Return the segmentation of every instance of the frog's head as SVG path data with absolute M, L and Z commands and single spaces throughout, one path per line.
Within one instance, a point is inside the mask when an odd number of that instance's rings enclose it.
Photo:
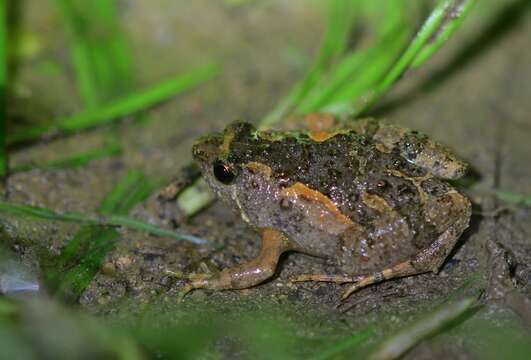
M 243 165 L 249 158 L 249 149 L 252 149 L 253 136 L 257 131 L 251 124 L 242 122 L 235 122 L 228 125 L 222 133 L 212 134 L 199 138 L 193 146 L 192 152 L 195 159 L 200 165 L 204 178 L 217 195 L 226 201 L 232 202 L 236 201 L 241 189 L 250 181 L 249 176 L 252 175 Z

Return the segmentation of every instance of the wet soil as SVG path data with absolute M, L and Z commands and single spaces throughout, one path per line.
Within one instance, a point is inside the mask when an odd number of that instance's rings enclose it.
M 323 332 L 344 327 L 352 331 L 392 314 L 401 314 L 393 327 L 398 328 L 414 311 L 445 300 L 448 294 L 460 288 L 475 296 L 481 289 L 483 301 L 491 308 L 509 308 L 516 320 L 531 326 L 530 306 L 531 290 L 531 210 L 498 201 L 493 195 L 496 189 L 531 195 L 530 145 L 531 115 L 531 12 L 525 1 L 511 1 L 475 14 L 449 45 L 419 71 L 409 73 L 373 111 L 374 115 L 423 132 L 446 144 L 469 163 L 481 178 L 473 187 L 464 189 L 476 205 L 472 223 L 441 272 L 385 282 L 359 291 L 338 309 L 340 286 L 331 284 L 290 284 L 289 277 L 304 273 L 337 272 L 328 261 L 296 253 L 285 254 L 274 279 L 252 289 L 225 292 L 197 291 L 188 296 L 182 306 L 191 310 L 196 305 L 235 310 L 243 302 L 258 310 L 263 303 L 293 309 L 296 318 L 308 312 L 317 315 L 307 322 L 322 325 Z M 219 58 L 224 70 L 218 78 L 148 112 L 145 121 L 126 120 L 115 128 L 124 147 L 122 155 L 95 161 L 79 169 L 27 171 L 9 176 L 6 186 L 7 200 L 49 207 L 59 211 L 94 212 L 110 189 L 129 169 L 140 169 L 151 177 L 169 182 L 191 161 L 190 144 L 198 135 L 215 130 L 236 118 L 256 122 L 300 79 L 318 47 L 325 20 L 321 10 L 302 1 L 250 2 L 242 7 L 214 1 L 177 2 L 161 1 L 122 1 L 122 15 L 131 43 L 141 87 Z M 121 229 L 121 239 L 114 251 L 108 255 L 101 271 L 80 298 L 80 305 L 90 313 L 117 313 L 124 301 L 140 304 L 159 303 L 176 306 L 178 293 L 184 283 L 168 275 L 168 271 L 197 272 L 221 269 L 250 259 L 258 253 L 259 236 L 218 201 L 190 220 L 183 220 L 175 206 L 163 214 L 155 195 L 130 213 L 138 218 L 210 240 L 213 245 L 201 247 Z M 13 112 L 27 120 L 64 115 L 80 109 L 75 96 L 73 77 L 57 15 L 39 1 L 25 1 L 20 27 L 37 38 L 42 47 L 16 65 Z M 36 267 L 42 248 L 54 256 L 69 240 L 78 226 L 7 217 L 2 220 L 6 240 L 25 260 Z M 59 154 L 79 149 L 79 144 L 96 149 L 109 129 L 99 129 L 18 149 L 11 154 L 12 167 L 25 162 L 27 158 L 52 159 Z M 441 343 L 431 342 L 415 349 L 407 358 L 446 358 L 449 354 Z M 467 359 L 467 352 L 455 352 Z M 53 81 L 54 91 L 47 90 Z

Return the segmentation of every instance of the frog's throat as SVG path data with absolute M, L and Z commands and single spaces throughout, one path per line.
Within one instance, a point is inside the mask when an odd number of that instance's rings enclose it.
M 242 205 L 239 200 L 238 196 L 238 192 L 236 187 L 232 187 L 231 190 L 231 197 L 238 207 L 241 217 L 246 223 L 251 224 L 251 222 Z

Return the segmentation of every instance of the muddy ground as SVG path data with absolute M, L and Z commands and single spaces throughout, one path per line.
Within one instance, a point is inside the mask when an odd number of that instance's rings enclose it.
M 390 327 L 397 328 L 417 310 L 443 301 L 449 293 L 464 286 L 466 292 L 473 295 L 483 288 L 482 300 L 492 309 L 517 322 L 531 326 L 529 300 L 531 296 L 531 209 L 503 203 L 493 196 L 496 189 L 531 195 L 530 143 L 531 125 L 531 13 L 528 1 L 513 1 L 494 6 L 490 12 L 476 12 L 452 42 L 421 70 L 407 75 L 373 111 L 376 116 L 426 133 L 453 148 L 458 155 L 467 160 L 480 177 L 476 186 L 465 190 L 476 205 L 472 223 L 439 275 L 427 274 L 384 283 L 361 290 L 337 310 L 340 286 L 328 284 L 292 284 L 287 280 L 295 274 L 335 272 L 334 266 L 321 259 L 294 253 L 284 256 L 275 279 L 252 289 L 226 292 L 195 291 L 177 306 L 177 294 L 184 283 L 167 275 L 167 270 L 189 272 L 224 268 L 252 258 L 258 252 L 259 238 L 236 214 L 229 213 L 219 201 L 191 219 L 175 221 L 161 217 L 160 206 L 154 196 L 131 213 L 139 218 L 210 240 L 215 246 L 202 247 L 124 230 L 117 248 L 107 256 L 103 269 L 80 298 L 81 307 L 98 315 L 119 313 L 121 304 L 161 303 L 193 310 L 196 305 L 237 311 L 242 304 L 256 311 L 264 306 L 290 309 L 293 318 L 305 318 L 311 330 L 334 334 L 361 328 L 388 315 L 399 314 Z M 319 8 L 301 1 L 250 2 L 242 7 L 214 1 L 179 2 L 159 0 L 121 2 L 123 19 L 135 58 L 140 87 L 215 59 L 221 60 L 223 71 L 219 77 L 148 112 L 146 122 L 124 121 L 117 129 L 126 150 L 119 156 L 95 161 L 80 169 L 21 172 L 7 178 L 7 200 L 43 206 L 62 211 L 93 213 L 118 179 L 131 168 L 143 170 L 149 176 L 170 181 L 191 158 L 190 144 L 198 135 L 218 129 L 235 118 L 256 122 L 298 81 L 317 50 L 325 19 Z M 48 6 L 36 0 L 25 0 L 20 25 L 41 44 L 32 55 L 19 63 L 14 77 L 15 93 L 12 112 L 25 121 L 50 116 L 63 116 L 79 109 L 72 72 L 58 17 Z M 75 232 L 78 226 L 9 217 L 3 220 L 6 239 L 25 261 L 38 268 L 39 248 L 56 255 Z M 19 149 L 10 154 L 12 167 L 31 159 L 53 159 L 73 149 L 98 147 L 107 129 L 100 129 Z M 453 350 L 434 340 L 417 347 L 406 358 L 441 358 L 453 355 L 468 358 L 457 343 Z

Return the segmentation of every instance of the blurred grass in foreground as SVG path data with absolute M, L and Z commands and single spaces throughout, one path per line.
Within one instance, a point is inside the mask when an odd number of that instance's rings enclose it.
M 94 225 L 87 225 L 80 229 L 62 250 L 61 254 L 44 267 L 43 273 L 48 283 L 50 289 L 54 289 L 54 293 L 59 294 L 61 297 L 76 301 L 98 272 L 106 255 L 112 250 L 120 235 L 116 229 Z M 153 185 L 141 173 L 134 171 L 125 175 L 104 200 L 99 209 L 99 214 L 108 216 L 117 215 L 125 216 L 133 206 L 142 201 L 151 193 Z
M 114 227 L 122 226 L 137 231 L 142 231 L 157 236 L 169 237 L 174 239 L 187 241 L 198 244 L 203 244 L 207 241 L 192 236 L 162 229 L 153 225 L 146 223 L 121 215 L 112 215 L 95 217 L 87 214 L 71 213 L 64 212 L 59 213 L 47 208 L 14 203 L 10 202 L 0 201 L 0 213 L 24 217 L 32 217 L 46 220 L 66 222 L 90 225 L 94 225 Z
M 163 358 L 222 358 L 229 350 L 236 354 L 252 354 L 253 358 L 302 359 L 312 355 L 319 359 L 363 358 L 369 345 L 375 345 L 393 326 L 385 316 L 375 323 L 375 327 L 353 332 L 342 327 L 342 333 L 320 335 L 321 325 L 313 314 L 303 313 L 308 322 L 292 320 L 283 314 L 282 303 L 274 305 L 278 312 L 273 321 L 262 305 L 245 312 L 240 301 L 230 309 L 192 309 L 178 306 L 172 309 L 153 308 L 151 312 L 139 307 L 122 318 L 104 320 L 86 316 L 46 301 L 16 302 L 0 297 L 0 348 L 3 354 L 12 358 L 32 358 L 43 355 L 52 358 L 100 357 L 124 359 Z M 408 69 L 420 66 L 458 27 L 464 16 L 448 21 L 444 8 L 452 2 L 440 0 L 420 32 L 414 35 L 415 26 L 401 18 L 405 13 L 401 6 L 410 6 L 403 2 L 389 2 L 389 17 L 371 18 L 379 24 L 374 36 L 383 41 L 358 53 L 348 52 L 349 34 L 359 14 L 352 11 L 357 6 L 371 8 L 370 1 L 358 2 L 333 1 L 330 28 L 318 60 L 306 78 L 268 120 L 271 125 L 292 113 L 322 110 L 351 115 L 361 112 L 375 101 Z M 12 214 L 87 224 L 57 259 L 55 280 L 76 298 L 99 267 L 102 259 L 116 241 L 115 230 L 104 227 L 110 225 L 126 225 L 146 230 L 152 225 L 137 223 L 124 216 L 130 208 L 149 192 L 143 178 L 137 174 L 125 178 L 107 198 L 101 209 L 103 218 L 93 218 L 79 214 L 58 214 L 50 210 L 23 205 L 1 203 L 0 208 Z M 75 46 L 79 86 L 84 88 L 87 110 L 66 120 L 42 127 L 30 128 L 27 136 L 12 134 L 11 145 L 34 140 L 49 132 L 66 133 L 117 120 L 133 111 L 139 111 L 189 87 L 168 85 L 168 91 L 157 91 L 132 95 L 118 95 L 104 105 L 90 86 L 100 86 L 85 80 L 86 73 L 100 67 L 84 63 L 85 46 L 99 46 L 81 38 Z M 467 349 L 478 356 L 516 358 L 530 354 L 529 338 L 516 321 L 509 321 L 501 328 L 496 321 L 473 318 L 464 323 L 451 324 L 461 331 L 464 324 L 470 326 L 460 338 L 466 339 Z M 197 71 L 203 76 L 192 76 L 188 79 L 192 86 L 214 76 L 218 70 L 215 66 Z M 443 328 L 435 334 L 445 338 L 449 347 L 452 343 L 452 328 Z M 421 319 L 430 319 L 434 313 L 425 309 L 417 316 Z M 454 5 L 469 6 L 473 1 L 454 1 Z M 100 9 L 95 9 L 94 14 L 101 17 Z M 116 22 L 111 19 L 108 26 L 115 26 Z M 109 69 L 104 65 L 103 74 Z
M 74 66 L 79 90 L 82 98 L 87 109 L 94 109 L 122 94 L 127 93 L 135 83 L 135 76 L 131 57 L 128 50 L 124 34 L 122 33 L 118 11 L 114 0 L 93 0 L 88 2 L 83 0 L 55 0 L 56 7 L 62 15 L 70 42 L 72 62 Z
M 137 359 L 159 358 L 163 359 L 234 358 L 275 359 L 349 359 L 354 358 L 393 359 L 403 355 L 405 350 L 421 341 L 439 348 L 453 347 L 457 338 L 462 339 L 458 346 L 467 354 L 486 359 L 524 359 L 531 353 L 531 334 L 510 314 L 483 308 L 472 309 L 473 300 L 462 298 L 440 303 L 424 302 L 417 304 L 417 310 L 410 310 L 406 313 L 380 314 L 370 326 L 357 329 L 355 319 L 351 325 L 339 324 L 332 327 L 326 315 L 309 310 L 303 311 L 285 302 L 263 300 L 258 304 L 249 299 L 234 300 L 232 304 L 184 306 L 170 303 L 161 303 L 144 306 L 124 304 L 118 312 L 98 319 L 67 309 L 56 303 L 36 298 L 28 302 L 16 302 L 0 297 L 0 346 L 5 354 L 22 358 L 32 358 L 26 354 L 46 354 L 56 359 L 76 358 L 88 354 L 96 358 Z
M 6 98 L 7 76 L 7 30 L 7 4 L 5 0 L 0 0 L 0 179 L 7 175 L 7 169 L 8 165 L 6 143 Z
M 173 78 L 167 79 L 147 90 L 133 91 L 136 82 L 133 60 L 129 52 L 125 36 L 122 32 L 118 10 L 114 0 L 96 0 L 89 2 L 78 0 L 55 0 L 55 4 L 63 18 L 70 45 L 72 62 L 80 96 L 85 108 L 81 113 L 49 123 L 34 125 L 19 132 L 8 134 L 7 146 L 21 145 L 48 136 L 73 133 L 104 124 L 110 124 L 129 115 L 138 113 L 216 76 L 219 71 L 217 66 L 210 64 Z M 50 209 L 6 202 L 0 203 L 0 211 L 12 215 L 78 223 L 84 225 L 57 257 L 44 267 L 44 275 L 50 288 L 64 297 L 76 300 L 98 271 L 105 256 L 112 250 L 120 235 L 115 227 L 121 226 L 156 235 L 197 243 L 206 241 L 184 234 L 179 234 L 127 217 L 127 213 L 133 206 L 147 198 L 159 184 L 132 170 L 107 197 L 101 207 L 99 216 L 69 213 L 57 213 Z M 94 160 L 119 154 L 122 148 L 120 140 L 111 128 L 109 145 L 82 153 L 66 153 L 63 157 L 50 162 L 30 162 L 14 168 L 14 172 L 27 171 L 37 168 L 50 170 L 83 166 Z

